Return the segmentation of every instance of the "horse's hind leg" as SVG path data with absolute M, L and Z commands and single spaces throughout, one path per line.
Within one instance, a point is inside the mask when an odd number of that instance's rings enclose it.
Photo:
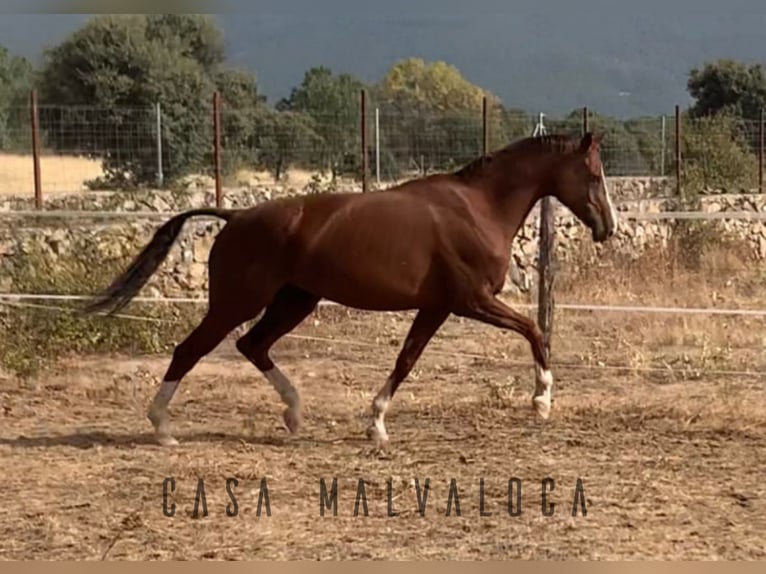
M 239 338 L 236 344 L 238 349 L 255 367 L 259 369 L 279 394 L 286 407 L 283 416 L 285 424 L 291 433 L 297 432 L 301 421 L 301 403 L 299 393 L 290 381 L 269 356 L 270 349 L 279 339 L 299 325 L 316 307 L 320 298 L 300 289 L 287 285 L 279 291 L 272 302 L 267 308 L 263 316 L 246 334 Z
M 201 322 L 184 341 L 175 348 L 172 359 L 161 384 L 148 411 L 148 418 L 153 424 L 158 442 L 164 446 L 172 446 L 178 444 L 175 438 L 171 435 L 167 407 L 182 379 L 198 362 L 202 357 L 213 351 L 231 330 L 255 315 L 246 312 L 244 307 L 227 306 L 223 307 L 211 308 Z

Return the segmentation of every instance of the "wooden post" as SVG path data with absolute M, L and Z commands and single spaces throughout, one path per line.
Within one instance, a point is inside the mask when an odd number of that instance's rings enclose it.
M 675 165 L 676 187 L 676 193 L 678 198 L 680 198 L 682 193 L 682 184 L 681 177 L 682 171 L 681 140 L 681 119 L 680 106 L 676 104 L 675 109 Z
M 488 99 L 484 95 L 482 105 L 482 155 L 487 155 L 489 151 L 489 120 Z
M 589 130 L 589 111 L 587 106 L 583 108 L 583 119 L 582 130 L 584 136 Z
M 43 207 L 41 181 L 40 158 L 39 125 L 39 115 L 37 93 L 36 89 L 31 91 L 30 106 L 32 141 L 33 163 L 34 185 L 35 207 L 39 210 Z
M 555 276 L 552 263 L 554 256 L 554 212 L 551 197 L 547 195 L 540 200 L 540 207 L 538 273 L 538 326 L 542 332 L 545 356 L 550 361 L 554 306 L 553 288 Z M 542 128 L 538 135 L 542 135 L 546 132 Z
M 759 179 L 758 188 L 761 195 L 764 191 L 764 141 L 765 137 L 764 130 L 764 122 L 765 120 L 763 107 L 760 111 L 759 130 Z
M 551 354 L 551 341 L 553 322 L 553 313 L 554 301 L 553 292 L 554 274 L 552 264 L 554 245 L 554 215 L 550 197 L 546 196 L 541 201 L 540 222 L 538 274 L 539 279 L 538 298 L 538 324 L 542 332 L 544 347 L 547 359 L 550 360 Z
M 222 203 L 221 163 L 221 101 L 220 94 L 217 90 L 214 94 L 213 103 L 214 145 L 214 166 L 215 188 L 215 201 L 217 207 L 221 207 Z
M 367 97 L 366 90 L 362 88 L 360 96 L 360 119 L 361 139 L 362 181 L 363 193 L 367 193 L 369 188 L 369 168 L 367 124 Z

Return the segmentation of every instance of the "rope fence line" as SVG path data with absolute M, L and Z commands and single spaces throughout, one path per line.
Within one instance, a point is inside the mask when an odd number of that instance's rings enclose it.
M 47 211 L 19 210 L 0 211 L 0 219 L 24 218 L 75 219 L 164 219 L 179 215 L 182 211 L 107 211 L 85 210 L 53 210 Z M 748 221 L 766 221 L 766 212 L 742 211 L 734 211 L 706 212 L 694 211 L 667 211 L 657 212 L 619 211 L 619 218 L 637 221 L 683 220 L 725 220 Z M 197 219 L 209 219 L 219 221 L 219 219 L 209 215 L 200 215 Z M 572 217 L 565 212 L 561 211 L 567 217 Z
M 766 317 L 766 309 L 734 309 L 703 307 L 698 308 L 670 306 L 651 306 L 605 305 L 569 303 L 556 303 L 556 309 L 571 311 L 597 312 L 638 313 L 698 315 L 741 316 Z M 17 293 L 0 293 L 0 301 L 90 301 L 94 297 L 85 295 L 51 294 Z M 132 300 L 136 302 L 151 303 L 207 304 L 209 299 L 196 297 L 136 297 Z M 512 303 L 515 308 L 536 310 L 538 305 L 526 303 Z M 343 307 L 337 303 L 327 300 L 321 300 L 318 306 Z
M 556 368 L 590 371 L 609 371 L 613 372 L 626 371 L 637 373 L 650 373 L 679 374 L 690 371 L 699 374 L 722 376 L 766 378 L 766 371 L 755 371 L 695 368 L 688 365 L 684 368 L 675 369 L 670 365 L 663 367 L 645 367 L 626 365 L 587 364 L 580 363 L 552 361 L 552 366 Z M 428 353 L 440 356 L 452 358 L 458 357 L 466 359 L 480 360 L 508 366 L 531 368 L 535 364 L 531 361 L 516 361 L 502 357 L 457 351 L 447 351 L 432 347 Z M 376 349 L 390 346 L 383 343 L 369 341 L 333 338 L 289 333 L 283 338 L 328 344 L 338 344 L 365 348 Z M 135 315 L 120 315 L 119 317 L 131 320 L 172 324 L 178 323 L 178 321 Z M 22 306 L 71 313 L 75 311 L 68 308 L 52 306 L 20 304 Z M 0 301 L 0 305 L 9 303 Z

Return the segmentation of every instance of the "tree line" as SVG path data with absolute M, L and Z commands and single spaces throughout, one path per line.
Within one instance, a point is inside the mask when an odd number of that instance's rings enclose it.
M 47 149 L 64 153 L 75 150 L 103 161 L 106 184 L 118 187 L 153 185 L 156 179 L 156 138 L 153 108 L 161 103 L 165 183 L 171 183 L 186 175 L 209 171 L 212 164 L 211 102 L 215 91 L 223 98 L 222 129 L 225 174 L 242 167 L 268 170 L 280 179 L 291 166 L 319 170 L 335 175 L 360 175 L 360 91 L 367 90 L 370 110 L 380 110 L 381 170 L 383 177 L 399 177 L 404 173 L 452 169 L 475 158 L 482 150 L 482 101 L 487 98 L 490 150 L 532 133 L 537 118 L 526 111 L 507 106 L 491 92 L 466 80 L 455 66 L 413 58 L 396 62 L 380 81 L 369 86 L 351 74 L 336 73 L 326 66 L 310 69 L 286 98 L 271 105 L 260 91 L 255 73 L 227 65 L 223 32 L 211 16 L 186 14 L 98 15 L 57 45 L 46 50 L 39 68 L 0 47 L 0 150 L 28 149 L 28 115 L 13 112 L 27 108 L 30 89 L 35 88 L 39 95 L 43 143 Z M 687 87 L 694 103 L 683 113 L 684 170 L 701 185 L 749 185 L 756 167 L 754 125 L 766 103 L 766 80 L 762 66 L 723 59 L 690 71 Z M 664 139 L 660 116 L 622 120 L 591 113 L 589 125 L 609 133 L 603 157 L 612 175 L 672 172 L 675 159 L 673 151 L 673 117 L 668 117 Z M 582 111 L 577 109 L 562 117 L 545 119 L 548 132 L 581 133 Z

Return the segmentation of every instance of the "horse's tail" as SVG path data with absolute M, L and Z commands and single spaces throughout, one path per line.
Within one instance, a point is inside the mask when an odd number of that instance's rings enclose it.
M 91 302 L 83 308 L 82 313 L 89 314 L 99 312 L 111 307 L 107 315 L 112 315 L 126 306 L 145 284 L 165 259 L 183 227 L 187 219 L 197 216 L 213 216 L 228 221 L 234 213 L 232 210 L 213 208 L 201 208 L 187 211 L 177 215 L 166 222 L 157 230 L 149 243 L 135 258 L 126 270 L 113 281 L 111 285 Z

